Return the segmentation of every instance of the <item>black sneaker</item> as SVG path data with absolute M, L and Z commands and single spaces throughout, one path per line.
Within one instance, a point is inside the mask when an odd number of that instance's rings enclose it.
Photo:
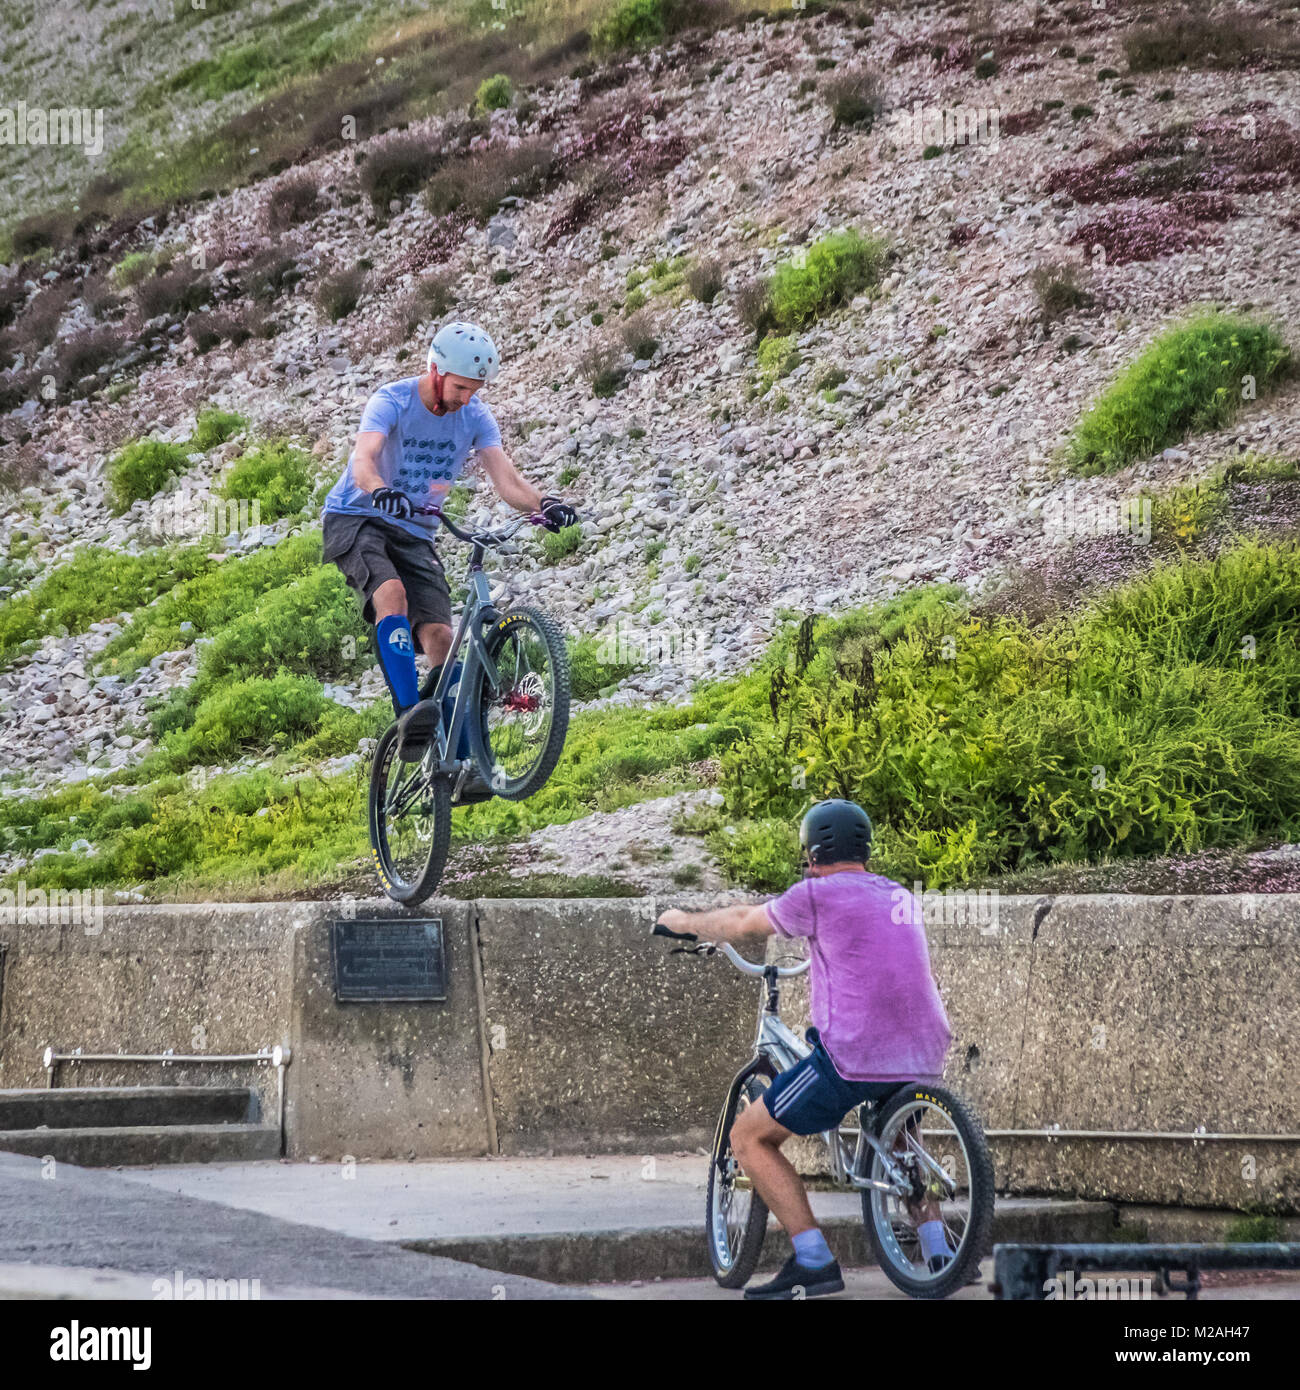
M 792 1253 L 774 1279 L 764 1284 L 751 1286 L 745 1289 L 744 1296 L 746 1300 L 793 1300 L 797 1297 L 808 1298 L 822 1296 L 842 1291 L 845 1287 L 838 1262 L 833 1260 L 826 1264 L 813 1268 L 801 1265 Z
M 406 762 L 418 762 L 423 756 L 441 720 L 441 711 L 439 703 L 431 699 L 424 699 L 407 709 L 398 720 L 397 757 Z

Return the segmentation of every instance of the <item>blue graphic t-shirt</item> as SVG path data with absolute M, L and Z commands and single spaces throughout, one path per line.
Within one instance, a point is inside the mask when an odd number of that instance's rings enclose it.
M 417 376 L 380 387 L 366 403 L 358 433 L 379 432 L 387 436 L 378 458 L 378 470 L 385 483 L 406 493 L 416 506 L 442 503 L 462 471 L 470 451 L 501 445 L 500 430 L 489 408 L 476 396 L 459 409 L 437 417 L 419 400 Z M 378 516 L 367 491 L 356 485 L 351 455 L 346 469 L 325 500 L 324 512 Z M 384 518 L 418 537 L 427 538 L 435 531 L 439 521 L 432 516 L 417 516 L 409 520 Z

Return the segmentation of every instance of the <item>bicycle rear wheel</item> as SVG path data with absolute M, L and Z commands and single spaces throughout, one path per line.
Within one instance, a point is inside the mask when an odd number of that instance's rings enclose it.
M 384 891 L 394 900 L 411 906 L 422 902 L 436 890 L 445 866 L 449 845 L 451 814 L 450 790 L 446 777 L 436 777 L 427 783 L 422 763 L 407 763 L 397 758 L 397 726 L 393 723 L 377 742 L 372 762 L 368 803 L 368 818 L 373 863 Z
M 551 618 L 536 608 L 520 607 L 499 617 L 485 637 L 486 650 L 496 668 L 501 685 L 494 689 L 482 664 L 474 661 L 468 698 L 468 721 L 472 752 L 480 772 L 498 797 L 520 801 L 543 787 L 559 759 L 567 733 L 570 697 L 570 670 L 563 638 Z
M 730 1146 L 730 1134 L 736 1116 L 747 1106 L 758 1102 L 769 1084 L 769 1077 L 756 1074 L 744 1083 L 734 1109 L 729 1104 L 722 1114 L 711 1160 L 707 1188 L 707 1228 L 710 1262 L 715 1279 L 722 1288 L 739 1289 L 750 1279 L 759 1261 L 767 1224 L 768 1208 L 739 1167 Z
M 994 1213 L 994 1173 L 984 1131 L 969 1106 L 946 1089 L 919 1085 L 908 1086 L 887 1101 L 876 1123 L 876 1134 L 902 1173 L 906 1186 L 901 1194 L 868 1187 L 862 1190 L 862 1207 L 867 1236 L 882 1272 L 899 1288 L 916 1298 L 945 1299 L 967 1283 L 987 1251 Z M 928 1219 L 941 1222 L 949 1257 L 939 1256 L 933 1269 L 922 1251 L 917 1226 Z M 891 1181 L 880 1155 L 872 1149 L 869 1176 L 877 1182 Z

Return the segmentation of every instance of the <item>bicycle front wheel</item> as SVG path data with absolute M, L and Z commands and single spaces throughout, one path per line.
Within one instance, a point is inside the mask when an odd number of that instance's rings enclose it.
M 725 1109 L 720 1122 L 711 1161 L 707 1189 L 707 1227 L 710 1264 L 717 1283 L 723 1288 L 739 1289 L 750 1279 L 759 1261 L 767 1224 L 768 1208 L 741 1170 L 731 1149 L 730 1136 L 736 1116 L 748 1106 L 759 1102 L 769 1083 L 769 1078 L 758 1074 L 745 1081 L 734 1108 Z
M 887 1103 L 877 1123 L 877 1135 L 902 1179 L 895 1184 L 878 1153 L 871 1149 L 870 1178 L 877 1182 L 892 1184 L 896 1190 L 862 1189 L 862 1207 L 867 1236 L 882 1272 L 898 1287 L 915 1298 L 935 1299 L 946 1298 L 966 1284 L 988 1249 L 994 1210 L 994 1172 L 984 1132 L 968 1105 L 944 1088 L 915 1085 L 905 1087 Z M 942 1229 L 944 1251 L 927 1256 L 921 1245 L 919 1225 L 937 1221 Z
M 468 697 L 468 722 L 473 755 L 481 774 L 498 797 L 521 801 L 543 787 L 557 763 L 567 734 L 570 697 L 570 669 L 563 639 L 552 618 L 537 609 L 521 607 L 504 614 L 485 637 L 486 651 L 496 669 L 498 684 L 494 687 L 485 668 L 475 660 Z
M 422 763 L 407 763 L 397 758 L 397 726 L 393 723 L 377 742 L 372 762 L 368 804 L 368 817 L 373 863 L 384 890 L 395 901 L 416 906 L 433 893 L 440 881 L 448 853 L 451 822 L 450 788 L 445 777 L 426 778 Z

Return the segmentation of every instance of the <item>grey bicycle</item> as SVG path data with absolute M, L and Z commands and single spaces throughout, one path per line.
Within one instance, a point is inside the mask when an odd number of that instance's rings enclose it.
M 557 765 L 567 733 L 570 701 L 570 670 L 565 644 L 557 625 L 545 612 L 527 605 L 500 612 L 491 601 L 489 582 L 483 566 L 486 550 L 504 545 L 524 524 L 545 525 L 541 516 L 527 515 L 496 531 L 464 531 L 436 507 L 422 507 L 421 514 L 438 516 L 449 533 L 471 547 L 464 606 L 436 687 L 422 687 L 421 696 L 442 702 L 449 690 L 453 665 L 460 657 L 462 669 L 450 720 L 441 720 L 420 761 L 409 763 L 397 757 L 398 731 L 395 722 L 378 739 L 371 765 L 368 818 L 374 868 L 386 893 L 396 901 L 415 906 L 433 893 L 441 879 L 449 849 L 452 807 L 466 803 L 466 782 L 473 767 L 495 795 L 510 800 L 524 800 L 543 786 Z M 471 754 L 467 760 L 451 756 L 467 727 Z
M 994 1171 L 984 1132 L 968 1104 L 944 1087 L 902 1082 L 894 1093 L 858 1107 L 837 1129 L 822 1133 L 834 1182 L 860 1192 L 866 1235 L 880 1268 L 896 1286 L 915 1298 L 942 1299 L 971 1281 L 988 1246 L 994 1211 Z M 693 934 L 673 932 L 656 922 L 652 934 L 695 943 L 677 947 L 676 952 L 705 955 L 721 952 L 740 972 L 762 979 L 766 995 L 760 1008 L 754 1056 L 732 1081 L 715 1132 L 707 1185 L 707 1231 L 710 1262 L 715 1279 L 724 1288 L 741 1288 L 758 1265 L 767 1225 L 768 1208 L 736 1162 L 729 1138 L 737 1114 L 760 1099 L 773 1078 L 810 1054 L 812 1048 L 779 1018 L 779 980 L 805 974 L 809 960 L 792 967 L 748 962 L 728 944 L 702 943 Z M 917 1229 L 922 1222 L 938 1219 L 943 1224 L 951 1257 L 924 1258 Z

